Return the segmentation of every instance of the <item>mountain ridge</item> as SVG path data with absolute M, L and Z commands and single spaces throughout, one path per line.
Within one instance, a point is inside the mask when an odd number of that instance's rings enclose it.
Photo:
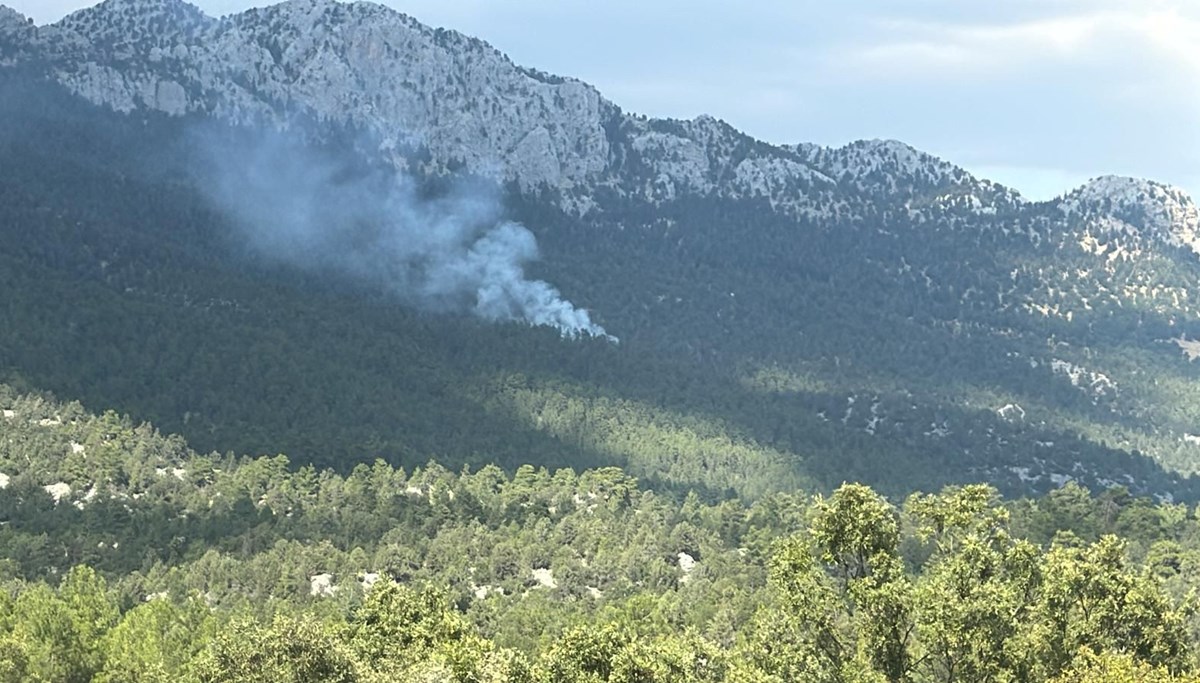
M 884 196 L 921 203 L 926 211 L 964 202 L 982 212 L 1003 212 L 1024 201 L 1019 193 L 898 141 L 858 140 L 839 147 L 775 144 L 754 139 L 707 114 L 685 121 L 653 119 L 626 113 L 587 83 L 518 65 L 484 41 L 451 30 L 431 28 L 406 15 L 376 3 L 294 0 L 215 19 L 183 0 L 108 0 L 22 35 L 21 40 L 58 54 L 50 68 L 58 80 L 86 98 L 126 112 L 145 107 L 176 115 L 202 110 L 225 118 L 276 117 L 287 107 L 301 105 L 324 117 L 340 118 L 378 130 L 388 144 L 426 145 L 439 163 L 455 160 L 474 172 L 515 181 L 527 190 L 546 187 L 563 194 L 562 205 L 583 213 L 593 208 L 596 186 L 620 186 L 652 201 L 669 201 L 682 192 L 719 193 L 730 198 L 761 198 L 794 215 L 818 220 L 853 211 Z M 846 177 L 862 197 L 845 207 L 826 190 L 830 180 Z M 1181 212 L 1153 207 L 1163 194 L 1149 193 L 1143 211 L 1172 219 Z M 1066 193 L 1094 204 L 1123 197 L 1084 192 L 1085 186 Z M 642 173 L 629 173 L 630 156 L 653 159 Z M 1186 211 L 1195 204 L 1172 191 L 1172 200 Z M 1196 244 L 1195 228 L 1184 226 L 1182 242 Z M 422 98 L 423 83 L 444 83 Z M 222 79 L 244 84 L 240 87 L 219 84 Z M 400 93 L 394 98 L 367 93 Z
M 1036 202 L 896 140 L 861 140 L 842 147 L 769 144 L 709 115 L 678 121 L 628 114 L 589 85 L 516 65 L 482 41 L 427 26 L 382 6 L 301 0 L 212 20 L 176 1 L 114 0 L 36 30 L 14 15 L 0 21 L 4 81 L 36 80 L 0 105 L 22 134 L 0 137 L 11 164 L 1 227 L 21 252 L 0 262 L 20 300 L 0 323 L 0 370 L 56 393 L 151 420 L 205 448 L 285 452 L 303 461 L 346 467 L 367 456 L 409 466 L 435 452 L 449 463 L 617 464 L 671 486 L 754 496 L 778 486 L 821 486 L 854 477 L 900 494 L 921 487 L 986 479 L 1008 492 L 1042 492 L 1072 478 L 1100 488 L 1119 481 L 1139 492 L 1195 499 L 1200 391 L 1184 354 L 1200 332 L 1194 203 L 1181 191 L 1152 181 L 1104 178 L 1050 202 Z M 246 255 L 246 235 L 191 162 L 214 156 L 194 147 L 196 129 L 210 129 L 228 168 L 263 163 L 252 154 L 262 136 L 292 135 L 297 155 L 272 162 L 382 180 L 408 178 L 421 196 L 444 197 L 458 184 L 480 180 L 495 201 L 487 220 L 520 222 L 530 277 L 551 285 L 622 340 L 619 349 L 565 341 L 543 331 L 403 311 L 403 298 L 381 296 L 376 280 L 330 283 L 329 273 Z M 40 93 L 63 118 L 38 119 L 20 97 Z M 196 356 L 244 364 L 236 375 L 195 365 Z M 346 196 L 335 182 L 315 196 L 374 201 L 358 186 Z M 349 215 L 389 224 L 386 200 L 380 212 Z M 82 311 L 91 317 L 89 334 L 73 334 Z M 314 406 L 326 406 L 318 420 L 296 422 Z M 248 310 L 268 314 L 263 326 L 249 324 Z

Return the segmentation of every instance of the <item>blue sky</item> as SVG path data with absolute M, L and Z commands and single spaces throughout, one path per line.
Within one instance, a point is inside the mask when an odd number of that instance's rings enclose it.
M 862 138 L 897 138 L 1039 199 L 1059 194 L 1093 176 L 1110 173 L 1148 177 L 1182 186 L 1200 196 L 1200 2 L 1193 0 L 823 0 L 751 0 L 745 3 L 711 0 L 608 0 L 602 3 L 563 0 L 385 0 L 387 4 L 426 23 L 451 28 L 487 40 L 519 63 L 590 82 L 627 111 L 685 119 L 707 112 L 755 136 L 776 143 L 808 141 L 835 145 Z M 86 0 L 0 0 L 43 24 L 90 3 Z M 268 2 L 246 0 L 201 0 L 195 3 L 214 17 Z

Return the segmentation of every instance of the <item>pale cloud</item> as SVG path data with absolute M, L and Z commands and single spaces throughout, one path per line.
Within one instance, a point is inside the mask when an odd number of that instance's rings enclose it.
M 953 16 L 899 17 L 881 11 L 871 28 L 838 45 L 834 81 L 849 89 L 873 92 L 890 106 L 885 120 L 902 131 L 900 137 L 943 154 L 973 170 L 1013 184 L 1033 195 L 1058 194 L 1048 188 L 1056 181 L 1066 182 L 1105 173 L 1148 176 L 1200 190 L 1200 37 L 1200 3 L 1138 1 L 1134 2 L 1047 2 L 1021 7 L 1019 19 L 963 13 Z
M 847 46 L 849 62 L 856 67 L 891 73 L 905 71 L 913 74 L 990 75 L 1025 72 L 1030 66 L 1052 67 L 1058 64 L 1094 62 L 1128 62 L 1131 54 L 1112 50 L 1117 46 L 1132 47 L 1134 52 L 1158 56 L 1161 66 L 1183 68 L 1194 74 L 1200 72 L 1200 19 L 1185 15 L 1179 9 L 1151 10 L 1110 10 L 1070 16 L 1059 16 L 998 25 L 934 23 L 888 20 L 881 22 L 896 39 L 875 44 Z

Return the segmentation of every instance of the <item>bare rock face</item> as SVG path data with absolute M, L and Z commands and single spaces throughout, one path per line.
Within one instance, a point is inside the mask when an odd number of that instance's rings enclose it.
M 532 577 L 539 587 L 553 589 L 557 587 L 557 581 L 554 576 L 552 570 L 548 568 L 535 568 L 531 570 Z
M 47 494 L 52 497 L 56 505 L 71 495 L 72 490 L 70 485 L 64 482 L 57 482 L 43 487 Z
M 177 115 L 198 110 L 236 120 L 279 118 L 299 107 L 322 118 L 365 125 L 386 136 L 427 147 L 435 158 L 462 163 L 473 171 L 500 175 L 528 186 L 568 187 L 606 169 L 609 146 L 602 123 L 617 109 L 590 87 L 574 80 L 545 77 L 519 68 L 488 44 L 448 31 L 431 29 L 402 14 L 372 4 L 343 4 L 329 0 L 295 0 L 218 20 L 179 0 L 109 0 L 40 30 L 38 40 L 54 57 L 56 77 L 78 94 L 121 111 L 149 109 Z
M 310 595 L 316 597 L 331 597 L 337 593 L 338 588 L 333 582 L 333 575 L 328 573 L 322 573 L 310 576 Z

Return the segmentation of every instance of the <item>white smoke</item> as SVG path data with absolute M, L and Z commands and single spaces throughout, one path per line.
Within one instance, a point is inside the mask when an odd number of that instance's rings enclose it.
M 365 170 L 357 162 L 304 148 L 278 134 L 264 134 L 246 143 L 213 142 L 212 136 L 201 136 L 202 181 L 217 204 L 232 215 L 241 235 L 254 252 L 266 258 L 297 267 L 342 275 L 385 289 L 411 305 L 438 311 L 468 312 L 490 321 L 516 321 L 557 328 L 564 337 L 592 336 L 617 341 L 547 282 L 527 278 L 525 266 L 539 257 L 535 236 L 521 224 L 503 220 L 495 187 L 481 182 L 458 182 L 435 198 L 421 196 L 415 182 L 397 173 Z

